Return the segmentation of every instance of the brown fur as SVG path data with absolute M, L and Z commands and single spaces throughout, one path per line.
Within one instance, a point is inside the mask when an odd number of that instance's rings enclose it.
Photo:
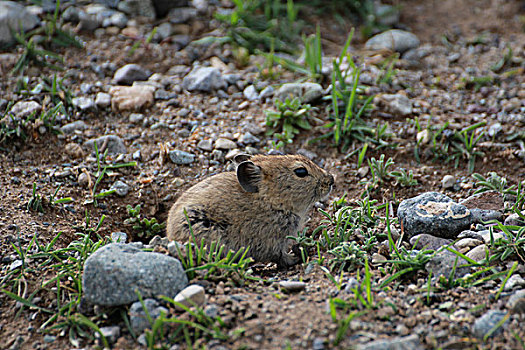
M 298 262 L 299 258 L 288 253 L 290 243 L 286 236 L 294 236 L 303 228 L 308 212 L 316 202 L 327 196 L 334 181 L 334 177 L 303 156 L 295 155 L 280 156 L 276 155 L 268 156 L 259 155 L 251 157 L 246 155 L 235 157 L 239 163 L 236 172 L 226 172 L 212 176 L 195 185 L 182 194 L 170 210 L 167 223 L 167 235 L 170 240 L 187 241 L 191 236 L 184 212 L 185 208 L 197 242 L 204 238 L 207 243 L 218 240 L 229 249 L 237 250 L 242 247 L 250 247 L 249 255 L 257 261 L 272 261 L 283 267 L 290 266 Z M 309 174 L 300 178 L 294 171 L 299 168 L 305 168 Z

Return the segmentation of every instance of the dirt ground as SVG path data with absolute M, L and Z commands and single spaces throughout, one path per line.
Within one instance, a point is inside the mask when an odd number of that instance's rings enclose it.
M 0 277 L 7 272 L 16 255 L 12 243 L 27 244 L 36 232 L 41 243 L 47 243 L 61 231 L 57 246 L 66 246 L 85 223 L 86 211 L 94 223 L 104 214 L 106 218 L 99 232 L 102 237 L 121 230 L 134 240 L 141 240 L 124 221 L 127 217 L 126 205 L 142 204 L 144 214 L 164 222 L 170 206 L 182 191 L 206 176 L 226 169 L 227 162 L 210 163 L 210 154 L 195 147 L 201 139 L 228 133 L 233 135 L 249 124 L 264 125 L 264 110 L 273 107 L 271 103 L 251 102 L 246 109 L 239 110 L 244 98 L 229 98 L 228 103 L 219 107 L 213 95 L 178 91 L 175 104 L 159 102 L 142 113 L 151 121 L 147 127 L 129 122 L 129 114 L 104 110 L 74 113 L 69 121 L 84 120 L 90 128 L 73 136 L 34 133 L 25 141 L 12 141 L 0 147 Z M 392 84 L 376 87 L 378 93 L 395 93 L 401 91 L 410 98 L 414 106 L 412 118 L 417 117 L 423 125 L 450 122 L 458 129 L 485 120 L 488 127 L 500 121 L 503 130 L 491 140 L 487 138 L 480 148 L 485 154 L 476 161 L 475 172 L 482 174 L 495 171 L 514 185 L 522 180 L 525 173 L 524 159 L 521 153 L 525 107 L 525 60 L 524 1 L 498 0 L 392 1 L 401 8 L 401 26 L 415 33 L 430 53 L 418 67 L 400 67 Z M 327 299 L 344 297 L 350 293 L 337 287 L 318 266 L 307 272 L 305 263 L 281 272 L 271 265 L 256 264 L 254 276 L 273 280 L 301 280 L 308 283 L 306 289 L 298 294 L 283 294 L 274 283 L 251 282 L 239 287 L 227 280 L 208 283 L 208 304 L 216 304 L 232 329 L 242 329 L 225 342 L 210 340 L 202 347 L 217 349 L 276 349 L 280 348 L 305 349 L 349 348 L 366 341 L 418 334 L 422 348 L 464 349 L 516 349 L 522 347 L 517 336 L 524 340 L 523 315 L 512 319 L 504 331 L 485 342 L 472 336 L 469 330 L 475 319 L 490 309 L 504 307 L 503 299 L 495 300 L 496 285 L 460 288 L 436 293 L 433 304 L 425 305 L 413 285 L 421 287 L 426 281 L 422 275 L 403 285 L 384 291 L 375 291 L 375 299 L 383 301 L 377 310 L 366 312 L 352 320 L 345 337 L 337 346 L 333 345 L 338 326 L 327 311 Z M 98 77 L 91 67 L 92 62 L 111 62 L 120 67 L 127 63 L 137 63 L 155 73 L 167 74 L 173 65 L 190 63 L 170 43 L 140 46 L 132 57 L 124 53 L 135 41 L 122 35 L 79 33 L 86 45 L 84 50 L 70 49 L 64 51 L 66 71 L 61 73 L 74 93 L 80 95 L 81 83 L 111 84 L 111 76 Z M 382 153 L 394 160 L 397 167 L 412 170 L 419 184 L 413 187 L 385 186 L 374 194 L 379 201 L 403 200 L 427 191 L 440 191 L 443 175 L 455 175 L 460 185 L 457 191 L 443 191 L 453 199 L 467 198 L 473 191 L 473 180 L 463 159 L 456 168 L 452 162 L 433 161 L 432 157 L 424 154 L 419 164 L 414 157 L 415 127 L 404 118 L 378 109 L 372 117 L 377 124 L 387 122 L 395 135 L 391 141 L 399 143 L 396 149 L 371 150 L 366 156 L 378 158 Z M 125 197 L 111 196 L 100 199 L 98 207 L 83 202 L 90 197 L 90 189 L 79 185 L 78 178 L 83 171 L 94 173 L 97 164 L 85 153 L 77 159 L 64 151 L 67 145 L 105 134 L 120 135 L 128 148 L 128 156 L 140 149 L 138 167 L 117 169 L 100 184 L 106 189 L 117 179 L 123 179 L 131 188 Z M 57 334 L 53 342 L 47 343 L 39 330 L 44 316 L 28 309 L 15 317 L 20 304 L 0 293 L 0 348 L 10 348 L 22 336 L 21 349 L 72 349 L 65 334 Z M 304 147 L 317 155 L 315 160 L 336 176 L 336 186 L 325 205 L 347 193 L 347 198 L 357 199 L 363 191 L 356 165 L 357 156 L 347 157 L 327 142 L 311 144 L 307 141 L 324 132 L 320 126 L 303 133 L 285 150 L 290 154 Z M 462 88 L 466 77 L 492 74 L 489 68 L 502 57 L 508 46 L 512 48 L 518 73 L 510 76 L 499 75 L 496 82 L 479 90 Z M 27 210 L 26 206 L 32 195 L 33 183 L 45 198 L 60 186 L 59 197 L 73 197 L 73 203 L 46 208 L 43 214 Z M 198 155 L 192 166 L 178 166 L 167 160 L 161 163 L 162 144 L 172 149 L 181 149 Z M 0 97 L 15 101 L 25 98 L 15 91 L 16 79 L 8 75 L 9 67 L 1 66 Z M 140 348 L 127 334 L 123 334 L 114 348 Z M 52 278 L 44 268 L 39 276 L 27 276 L 27 294 L 39 277 Z M 177 131 L 194 122 L 196 126 L 189 137 L 179 137 Z M 333 29 L 326 35 L 342 44 L 347 36 Z M 183 108 L 202 111 L 206 116 L 219 116 L 214 121 L 195 112 L 181 118 Z M 321 221 L 321 213 L 311 212 L 310 232 Z M 160 120 L 170 122 L 176 129 L 148 127 Z M 263 132 L 255 148 L 264 153 L 267 139 Z M 365 270 L 359 269 L 342 274 L 344 282 Z M 37 69 L 30 69 L 28 75 L 35 81 L 42 73 Z M 196 26 L 192 35 L 198 38 L 206 29 Z M 256 79 L 249 67 L 237 71 Z M 52 295 L 42 295 L 42 304 L 52 301 Z M 95 343 L 82 343 L 81 348 L 93 348 Z M 482 35 L 484 45 L 472 43 Z M 378 266 L 373 267 L 374 276 L 381 276 Z M 277 84 L 291 78 L 285 73 Z M 44 68 L 43 75 L 52 76 L 52 72 Z M 356 43 L 353 48 L 360 51 L 362 43 Z M 323 108 L 316 113 L 322 120 Z M 449 58 L 459 52 L 459 59 Z M 442 307 L 452 302 L 453 307 Z

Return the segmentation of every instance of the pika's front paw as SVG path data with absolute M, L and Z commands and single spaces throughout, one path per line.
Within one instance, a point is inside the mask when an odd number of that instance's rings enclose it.
M 295 265 L 299 263 L 301 259 L 298 256 L 289 254 L 287 253 L 283 253 L 280 258 L 277 264 L 279 268 L 287 268 Z

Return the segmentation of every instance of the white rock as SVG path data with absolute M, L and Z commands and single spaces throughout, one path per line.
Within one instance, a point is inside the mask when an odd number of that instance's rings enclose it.
M 15 40 L 12 34 L 13 30 L 16 34 L 22 29 L 26 31 L 30 30 L 37 26 L 40 22 L 39 18 L 35 15 L 28 12 L 23 5 L 13 1 L 0 1 L 0 47 L 14 43 Z
M 215 145 L 214 148 L 216 149 L 227 150 L 231 150 L 237 148 L 237 147 L 236 143 L 231 140 L 224 138 L 220 138 L 215 141 Z
M 405 31 L 397 29 L 392 29 L 376 35 L 369 39 L 365 44 L 365 48 L 371 50 L 379 50 L 386 49 L 391 50 L 402 53 L 411 49 L 416 48 L 420 45 L 420 41 L 416 35 L 412 33 Z
M 178 293 L 173 300 L 184 305 L 190 307 L 195 305 L 200 306 L 204 305 L 206 300 L 205 289 L 199 285 L 194 284 L 188 286 Z M 179 306 L 175 306 L 176 309 L 180 311 L 185 310 Z
M 453 188 L 454 185 L 456 181 L 455 177 L 451 175 L 445 175 L 441 181 L 442 185 L 442 186 L 444 189 L 448 189 Z
M 37 113 L 41 111 L 41 106 L 38 102 L 34 101 L 20 101 L 13 105 L 13 106 L 10 111 L 17 117 L 20 118 L 25 118 L 29 116 L 33 113 Z
M 107 93 L 102 92 L 98 92 L 96 96 L 95 101 L 96 106 L 100 108 L 104 108 L 108 107 L 111 103 L 111 95 Z

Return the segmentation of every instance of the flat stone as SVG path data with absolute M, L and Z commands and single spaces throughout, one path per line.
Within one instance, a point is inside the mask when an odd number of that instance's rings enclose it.
M 174 299 L 177 302 L 188 307 L 196 306 L 200 306 L 204 305 L 206 300 L 205 289 L 199 285 L 193 284 L 188 286 L 176 295 Z M 175 308 L 180 311 L 184 310 L 182 307 L 175 305 Z
M 128 185 L 122 181 L 118 180 L 112 185 L 110 189 L 114 189 L 116 194 L 121 197 L 123 197 L 127 195 L 129 191 L 129 185 Z
M 223 89 L 227 88 L 227 84 L 219 70 L 217 68 L 209 67 L 196 67 L 189 73 L 184 77 L 182 85 L 185 90 L 192 91 L 199 91 L 210 92 L 214 90 Z
M 321 85 L 316 83 L 307 82 L 305 83 L 285 83 L 275 92 L 274 97 L 279 100 L 284 102 L 288 98 L 292 100 L 295 98 L 299 98 L 303 103 L 309 103 L 323 96 L 324 91 Z
M 487 255 L 486 255 L 489 251 L 488 247 L 484 244 L 475 247 L 466 254 L 465 255 L 473 260 L 477 262 L 479 262 L 486 258 Z
M 11 32 L 19 33 L 21 30 L 28 31 L 36 27 L 40 22 L 38 16 L 29 12 L 22 4 L 12 1 L 0 1 L 0 47 L 4 47 L 15 43 L 15 39 Z
M 402 30 L 396 29 L 392 29 L 376 35 L 369 39 L 365 44 L 365 48 L 369 50 L 379 50 L 386 49 L 402 53 L 411 49 L 417 48 L 420 44 L 420 41 L 416 35 L 412 33 Z
M 490 230 L 486 230 L 482 231 L 479 231 L 485 243 L 486 244 L 490 244 L 492 239 L 493 240 L 495 241 L 499 239 L 506 238 L 505 234 L 503 232 L 499 231 L 493 231 L 491 234 Z
M 470 267 L 460 267 L 460 266 L 469 264 L 466 260 L 447 250 L 445 250 L 438 253 L 429 261 L 425 267 L 427 272 L 432 272 L 433 276 L 436 277 L 442 275 L 448 278 L 448 277 L 455 265 L 456 265 L 455 277 L 457 278 L 465 276 L 466 274 L 470 272 Z
M 218 138 L 215 142 L 215 144 L 214 148 L 216 149 L 225 150 L 229 150 L 236 149 L 237 147 L 236 143 L 234 141 L 224 138 Z
M 94 151 L 95 149 L 95 142 L 96 142 L 99 153 L 103 154 L 106 148 L 108 150 L 108 154 L 126 154 L 127 152 L 126 146 L 121 138 L 115 135 L 105 135 L 100 137 L 88 140 L 84 143 L 84 147 L 89 148 Z
M 62 133 L 68 135 L 73 133 L 76 131 L 81 131 L 85 130 L 89 127 L 88 126 L 84 121 L 80 120 L 73 122 L 63 125 L 60 129 Z
M 34 101 L 19 101 L 13 105 L 10 111 L 14 115 L 19 118 L 26 118 L 33 114 L 39 113 L 41 111 L 42 107 L 38 102 Z
M 99 249 L 86 260 L 82 279 L 84 295 L 88 302 L 98 305 L 110 306 L 125 305 L 137 301 L 138 297 L 135 291 L 138 290 L 143 298 L 157 297 L 161 295 L 173 297 L 188 284 L 187 277 L 179 260 L 166 255 L 150 252 L 146 252 L 126 244 L 118 243 L 111 243 Z
M 283 289 L 289 292 L 297 292 L 301 291 L 306 288 L 306 284 L 305 282 L 297 281 L 279 281 L 279 286 Z
M 139 111 L 144 108 L 151 106 L 154 101 L 154 94 L 155 88 L 148 85 L 142 86 L 115 86 L 111 88 L 109 92 L 112 97 L 111 102 L 112 109 L 115 111 Z
M 178 150 L 174 150 L 169 152 L 169 156 L 171 161 L 176 164 L 179 165 L 186 165 L 190 164 L 194 161 L 195 157 L 195 155 L 190 153 Z
M 521 314 L 525 314 L 525 290 L 518 290 L 510 297 L 506 305 L 507 309 L 515 313 Z
M 96 105 L 94 100 L 92 98 L 86 97 L 77 97 L 72 99 L 72 105 L 83 111 L 93 110 L 96 109 Z
M 462 238 L 457 242 L 453 245 L 458 248 L 456 249 L 472 248 L 484 243 L 481 240 L 473 238 Z
M 213 141 L 209 139 L 204 139 L 206 140 L 201 140 L 197 145 L 198 148 L 205 151 L 212 151 L 213 149 Z
M 446 239 L 437 237 L 427 234 L 421 234 L 413 236 L 410 240 L 410 243 L 414 249 L 420 250 L 424 249 L 437 250 L 442 247 L 450 245 L 453 241 L 450 239 Z
M 113 344 L 119 339 L 120 335 L 120 327 L 118 326 L 108 326 L 106 327 L 100 327 L 100 331 L 104 337 L 105 337 L 109 344 Z M 100 334 L 97 332 L 95 332 L 95 337 L 100 338 Z
M 136 81 L 144 81 L 148 79 L 151 74 L 148 70 L 146 70 L 137 64 L 126 64 L 115 72 L 113 79 L 114 84 L 130 85 Z
M 403 337 L 396 337 L 383 340 L 376 340 L 369 342 L 365 344 L 360 344 L 356 346 L 356 350 L 418 350 L 422 348 L 419 340 L 419 336 L 415 334 Z
M 506 316 L 506 312 L 501 311 L 497 310 L 490 310 L 476 320 L 472 328 L 472 333 L 478 338 L 482 338 L 497 324 Z M 502 333 L 503 329 L 510 322 L 508 320 L 492 334 L 491 337 Z
M 429 234 L 437 237 L 444 238 L 455 239 L 460 232 L 469 228 L 472 222 L 472 216 L 470 210 L 464 206 L 454 202 L 450 197 L 436 192 L 427 192 L 415 197 L 408 199 L 402 201 L 398 208 L 398 216 L 403 228 L 405 235 L 410 238 L 418 234 Z
M 409 98 L 403 94 L 400 93 L 396 94 L 382 94 L 377 96 L 376 99 L 387 107 L 388 111 L 395 115 L 408 116 L 412 114 L 412 104 Z

